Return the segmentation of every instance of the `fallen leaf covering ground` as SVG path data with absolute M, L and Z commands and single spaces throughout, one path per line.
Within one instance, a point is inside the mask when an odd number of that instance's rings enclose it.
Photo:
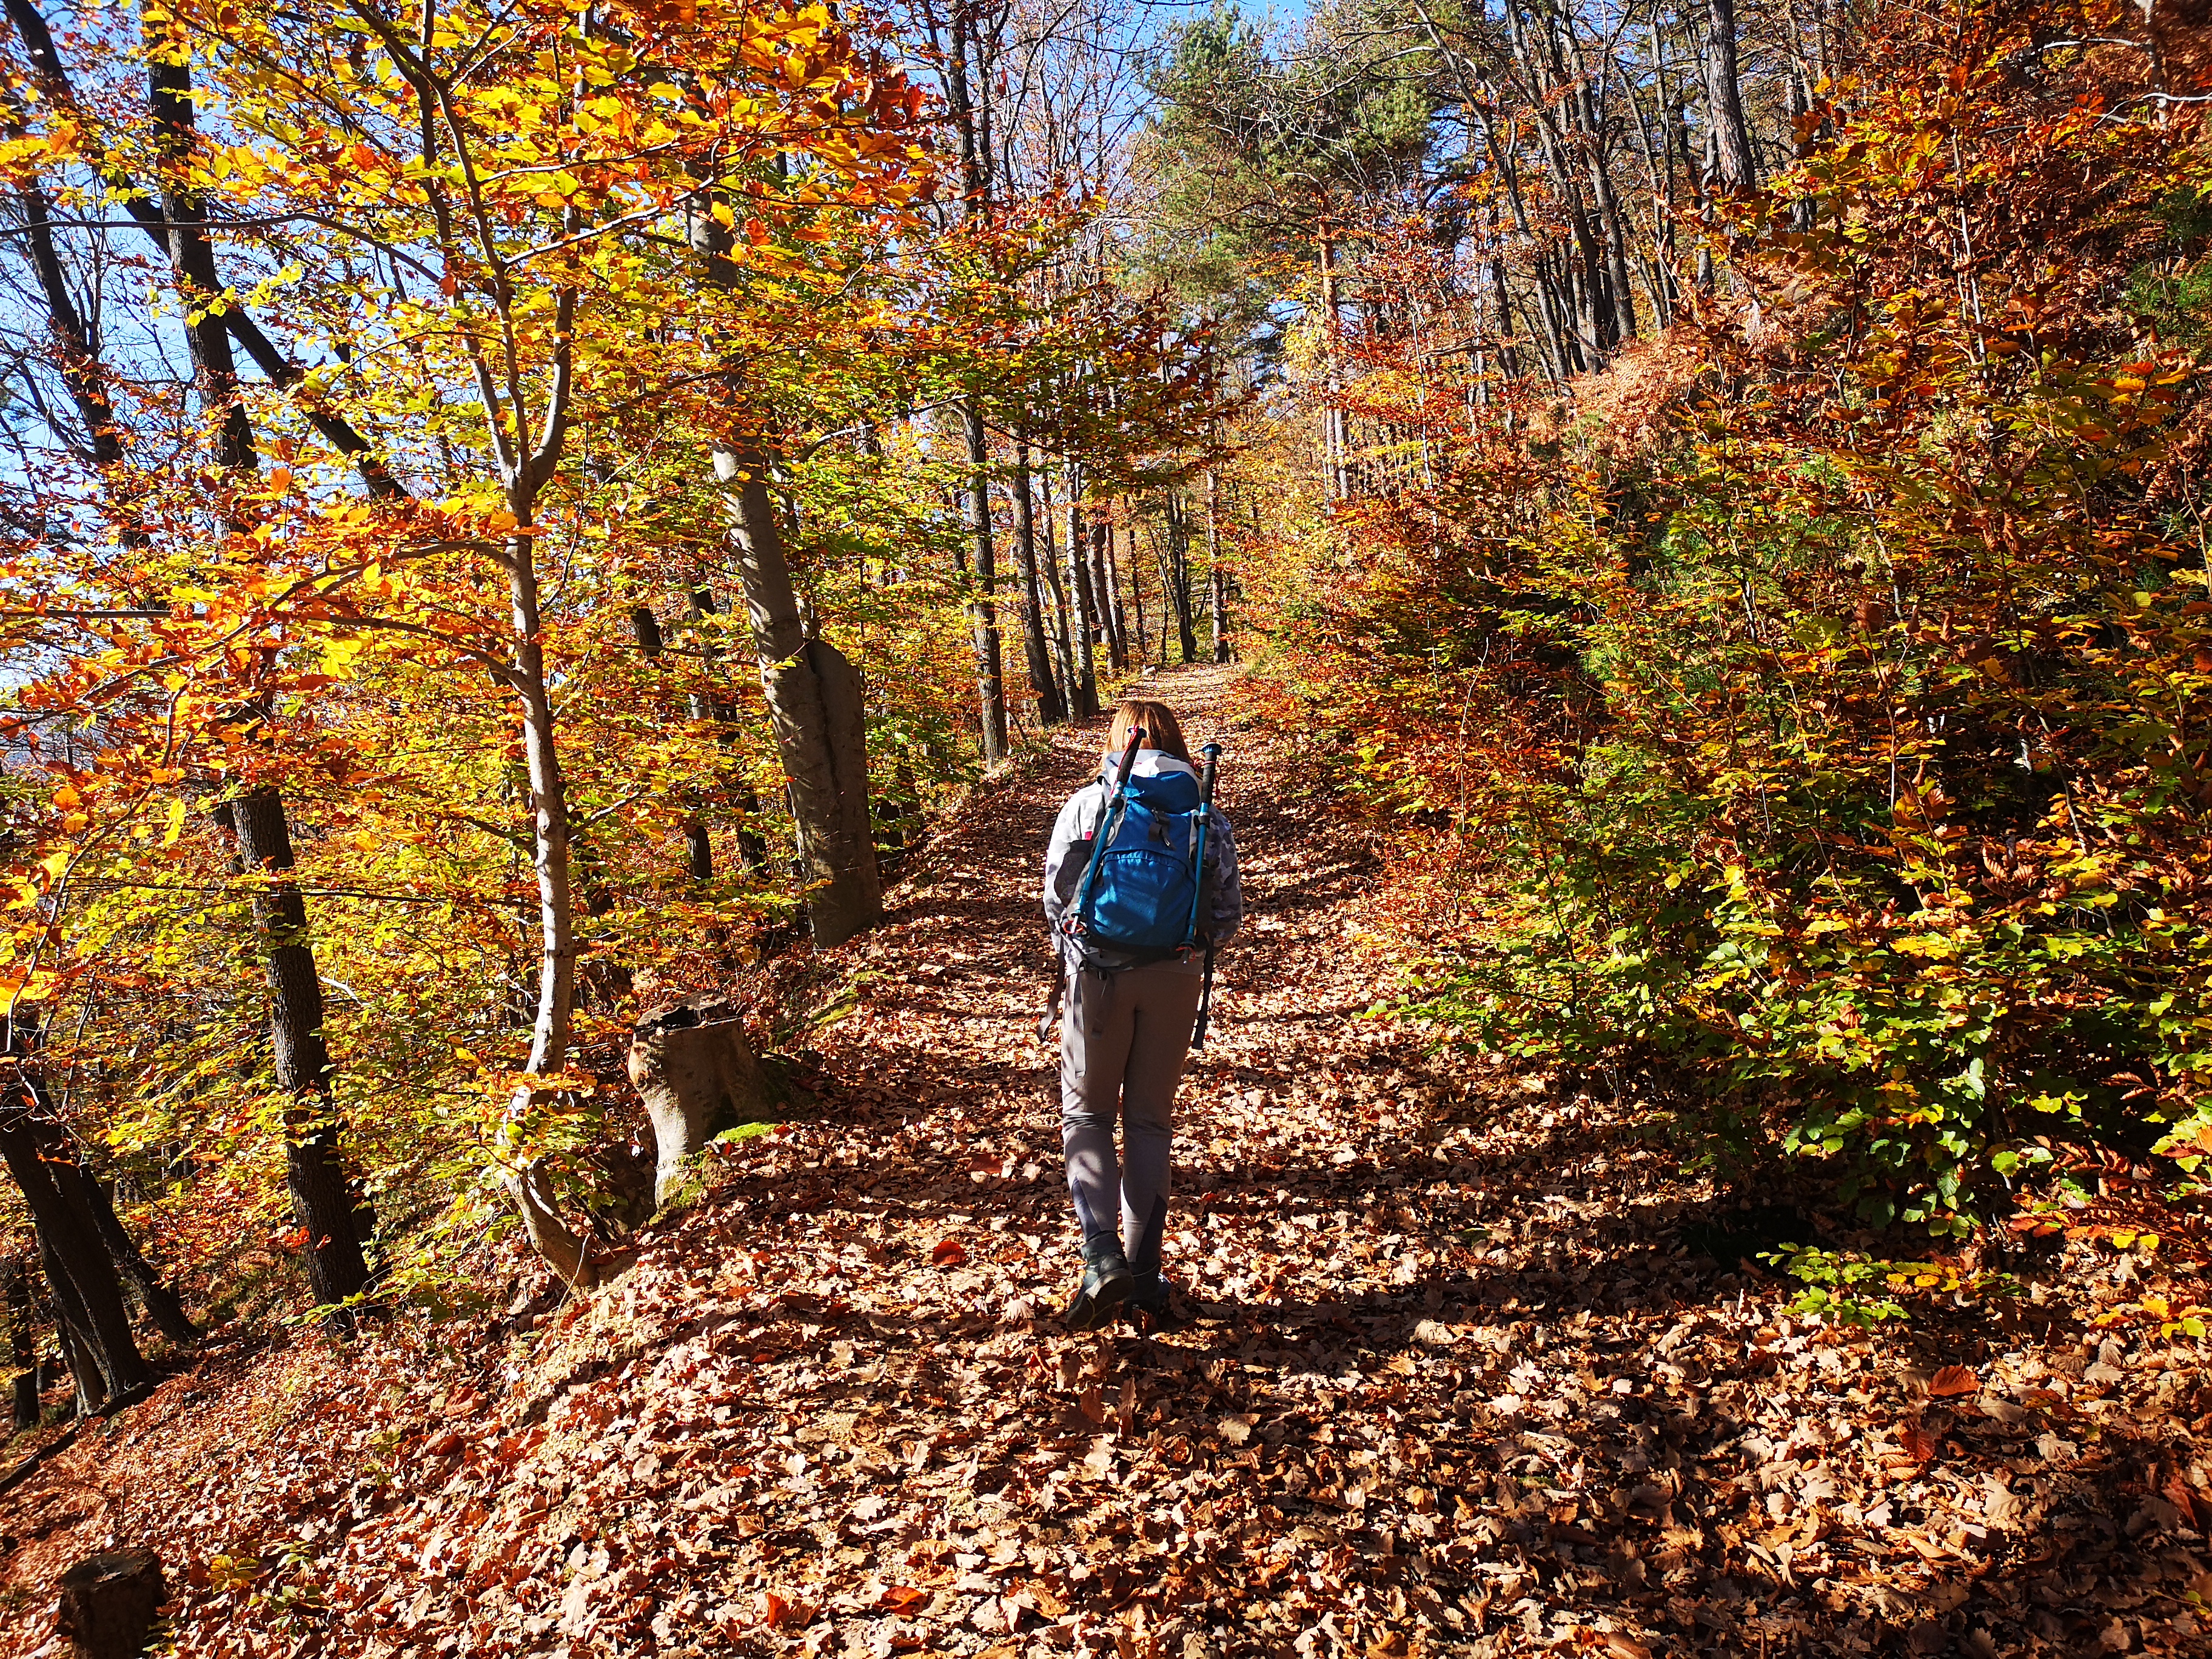
M 1184 1085 L 1170 1263 L 1198 1322 L 1165 1338 L 1065 1334 L 1056 1317 L 1074 1271 L 1048 1050 L 1033 1035 L 1045 974 L 1034 878 L 1054 807 L 1087 774 L 1097 732 L 1062 736 L 969 801 L 944 827 L 883 930 L 824 959 L 835 1022 L 817 1033 L 818 1115 L 716 1150 L 700 1202 L 643 1237 L 629 1272 L 559 1310 L 475 1321 L 398 1318 L 349 1347 L 307 1334 L 278 1349 L 237 1338 L 0 1498 L 9 1655 L 52 1650 L 52 1578 L 110 1540 L 152 1545 L 171 1566 L 175 1650 L 185 1655 L 627 1654 L 1365 1655 L 2207 1652 L 2208 1391 L 2198 1345 L 2094 1319 L 2148 1291 L 2130 1259 L 2069 1243 L 2010 1310 L 1952 1310 L 1872 1338 L 1787 1318 L 1774 1280 L 1690 1252 L 1681 1237 L 1715 1202 L 1645 1114 L 1465 1058 L 1370 1011 L 1394 989 L 1375 858 L 1288 738 L 1234 716 L 1247 702 L 1224 670 L 1173 678 L 1194 734 L 1229 739 L 1222 799 L 1238 823 L 1251 922 L 1224 963 L 1218 1031 Z

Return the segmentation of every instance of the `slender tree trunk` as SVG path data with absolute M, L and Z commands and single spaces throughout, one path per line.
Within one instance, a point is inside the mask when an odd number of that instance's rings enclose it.
M 1114 524 L 1109 520 L 1102 520 L 1094 526 L 1093 560 L 1095 580 L 1094 592 L 1109 643 L 1110 671 L 1117 676 L 1127 672 L 1131 664 L 1126 617 L 1121 603 Z
M 1588 170 L 1606 252 L 1608 284 L 1611 289 L 1616 337 L 1622 340 L 1638 338 L 1640 331 L 1634 306 L 1626 219 L 1614 191 L 1609 161 L 1595 135 L 1587 135 Z
M 244 348 L 272 384 L 286 391 L 311 425 L 354 463 L 369 494 L 386 500 L 406 494 L 362 434 L 325 405 L 305 370 L 283 355 L 233 295 L 219 319 L 234 341 Z M 30 0 L 5 0 L 5 12 L 16 31 L 42 93 L 54 108 L 73 117 L 82 117 L 79 103 L 42 15 Z M 167 213 L 94 143 L 82 156 L 132 221 L 167 252 L 173 247 L 173 233 L 185 224 Z M 187 99 L 181 103 L 172 96 L 167 106 L 156 110 L 169 129 L 163 147 L 174 155 L 176 133 L 190 131 L 191 111 Z M 176 62 L 161 66 L 167 74 L 167 92 L 189 91 L 189 62 L 180 52 L 172 53 Z
M 73 1189 L 71 1202 L 88 1212 L 125 1288 L 155 1328 L 174 1342 L 188 1346 L 197 1342 L 201 1334 L 188 1316 L 176 1291 L 165 1282 L 124 1226 L 107 1189 L 80 1154 L 75 1165 L 52 1165 L 57 1183 Z
M 187 313 L 185 331 L 204 410 L 218 421 L 216 448 L 219 465 L 232 474 L 249 471 L 255 465 L 252 433 L 246 412 L 237 401 L 238 386 L 231 337 L 218 303 L 224 287 L 216 270 L 202 202 L 186 182 L 196 118 L 191 78 L 189 44 L 180 29 L 173 33 L 149 14 L 144 22 L 150 108 L 159 156 L 169 253 Z
M 1345 501 L 1350 495 L 1348 458 L 1349 433 L 1344 413 L 1337 401 L 1339 391 L 1338 349 L 1339 306 L 1334 241 L 1325 228 L 1320 239 L 1319 258 L 1325 368 L 1324 471 L 1328 497 L 1333 501 Z
M 1060 523 L 1052 496 L 1053 471 L 1048 467 L 1036 476 L 1044 495 L 1037 520 L 1043 532 L 1038 561 L 1050 599 L 1051 642 L 1056 667 L 1056 683 L 1061 690 L 1063 706 L 1071 721 L 1087 718 L 1075 651 L 1073 626 L 1059 550 Z M 1072 508 L 1069 523 L 1074 520 Z
M 1665 145 L 1666 73 L 1661 33 L 1655 21 L 1650 30 L 1656 88 L 1656 114 L 1662 127 L 1659 143 L 1655 146 L 1651 128 L 1632 83 L 1624 81 L 1623 88 L 1650 186 L 1651 228 L 1650 257 L 1644 261 L 1657 328 L 1662 331 L 1671 324 L 1676 295 L 1671 281 L 1672 221 L 1668 195 L 1671 171 L 1671 147 Z
M 55 357 L 64 382 L 85 429 L 86 458 L 104 472 L 121 461 L 123 453 L 112 410 L 87 325 L 74 303 L 53 240 L 48 205 L 43 190 L 27 185 L 18 191 L 28 252 L 45 299 L 56 348 Z
M 1141 669 L 1151 665 L 1149 634 L 1139 578 L 1142 561 L 1138 557 L 1134 527 L 1131 526 L 1127 581 L 1134 614 L 1135 631 L 1133 666 Z
M 1031 688 L 1037 700 L 1040 724 L 1063 724 L 1067 715 L 1048 647 L 1037 559 L 1035 514 L 1027 439 L 1018 438 L 1011 489 L 1013 501 L 1015 543 L 1022 574 L 1024 641 Z
M 287 1176 L 296 1221 L 309 1233 L 309 1281 L 322 1306 L 335 1307 L 365 1292 L 369 1280 L 360 1231 L 362 1205 L 345 1171 L 330 1094 L 330 1063 L 323 1036 L 324 1007 L 297 884 L 283 879 L 255 894 L 252 907 L 271 994 L 270 1024 L 277 1081 L 295 1103 L 287 1112 Z M 186 330 L 203 407 L 218 420 L 216 455 L 226 474 L 242 480 L 258 468 L 253 431 L 240 402 L 230 328 L 215 302 L 222 291 L 203 204 L 186 181 L 196 120 L 188 45 L 181 34 L 167 33 L 150 16 L 146 23 L 149 103 L 161 161 L 167 244 L 177 285 L 190 314 Z M 290 871 L 294 860 L 283 796 L 272 787 L 248 790 L 228 805 L 246 871 Z M 338 1322 L 350 1328 L 352 1314 L 340 1312 Z
M 715 658 L 708 618 L 714 612 L 711 592 L 697 587 L 690 595 L 690 606 L 694 634 L 701 652 L 700 689 L 689 696 L 686 706 L 692 720 L 712 728 L 718 748 L 727 744 L 728 713 L 717 696 L 714 682 Z M 691 814 L 685 823 L 687 871 L 693 881 L 704 884 L 714 879 L 714 869 L 710 831 L 703 808 Z
M 972 392 L 960 404 L 971 477 L 968 487 L 969 531 L 974 547 L 973 592 L 969 605 L 976 662 L 981 752 L 987 766 L 1002 761 L 1008 752 L 1001 638 L 996 611 L 996 566 L 992 530 L 988 443 L 977 393 Z M 991 154 L 988 131 L 989 76 L 983 75 L 984 106 L 980 118 L 971 84 L 969 58 L 975 15 L 962 0 L 955 0 L 950 9 L 951 51 L 944 60 L 948 108 L 958 141 L 964 199 L 963 215 L 971 220 L 988 212 Z
M 996 599 L 996 568 L 989 485 L 988 442 L 980 409 L 971 397 L 962 408 L 971 480 L 968 489 L 969 527 L 973 546 L 972 595 L 969 606 L 976 665 L 981 750 L 986 765 L 1000 763 L 1009 753 L 1003 680 L 1003 655 Z
M 15 1374 L 11 1392 L 11 1425 L 18 1431 L 37 1426 L 40 1416 L 38 1366 L 39 1362 L 35 1304 L 30 1281 L 30 1257 L 25 1252 L 0 1260 L 0 1305 L 3 1305 L 8 1325 L 9 1354 Z
M 740 815 L 736 834 L 742 863 L 748 871 L 758 872 L 765 867 L 767 848 L 758 829 L 759 805 L 757 793 L 748 782 L 733 786 L 731 797 Z M 694 813 L 686 822 L 687 870 L 695 881 L 712 878 L 712 854 L 703 814 Z M 711 688 L 706 696 L 688 698 L 687 706 L 693 719 L 718 720 L 717 739 L 726 745 L 733 739 L 734 711 L 725 700 L 713 695 Z M 650 662 L 659 663 L 665 651 L 665 638 L 658 619 L 647 606 L 638 605 L 631 611 L 632 629 L 642 653 Z M 714 613 L 712 593 L 702 588 L 692 595 L 695 621 Z M 714 658 L 701 629 L 704 671 L 712 675 Z
M 1226 583 L 1221 550 L 1219 477 L 1217 471 L 1210 466 L 1206 472 L 1206 530 L 1209 559 L 1210 601 L 1212 616 L 1212 654 L 1213 662 L 1223 665 L 1232 660 L 1226 621 Z
M 1559 28 L 1567 58 L 1572 95 L 1571 103 L 1604 246 L 1616 340 L 1636 338 L 1639 331 L 1633 301 L 1626 227 L 1613 181 L 1607 136 L 1598 112 L 1596 83 L 1588 67 L 1571 15 L 1560 20 Z
M 308 1236 L 307 1259 L 311 1285 L 319 1304 L 333 1308 L 366 1293 L 371 1278 L 357 1229 L 362 1203 L 345 1168 L 331 1092 L 331 1065 L 324 1033 L 325 1012 L 301 893 L 289 875 L 295 865 L 283 799 L 272 787 L 247 790 L 225 804 L 245 872 L 274 878 L 251 894 L 255 927 L 271 995 L 272 1050 L 276 1082 L 294 1103 L 286 1114 L 287 1179 L 295 1220 Z M 342 1310 L 338 1322 L 351 1327 L 352 1313 Z
M 1700 163 L 1691 169 L 1693 184 L 1693 197 L 1700 224 L 1710 229 L 1715 224 L 1714 189 L 1720 185 L 1717 135 L 1709 125 L 1705 132 Z M 1710 235 L 1699 239 L 1694 265 L 1694 283 L 1701 291 L 1711 292 L 1715 285 L 1716 274 Z M 1686 156 L 1688 141 L 1686 103 L 1683 110 L 1684 125 L 1683 140 Z
M 1067 480 L 1067 568 L 1073 611 L 1072 631 L 1076 658 L 1076 715 L 1082 720 L 1094 719 L 1100 712 L 1096 668 L 1095 644 L 1097 611 L 1091 577 L 1090 543 L 1095 532 L 1081 510 L 1078 474 L 1072 462 Z
M 514 647 L 510 683 L 520 705 L 523 743 L 532 811 L 532 860 L 538 890 L 540 958 L 537 1005 L 525 1079 L 517 1085 L 501 1133 L 505 1182 L 535 1249 L 567 1283 L 580 1287 L 596 1282 L 584 1239 L 561 1218 L 548 1158 L 532 1144 L 538 1117 L 554 1101 L 552 1091 L 541 1080 L 564 1070 L 571 1047 L 577 954 L 571 886 L 571 821 L 542 645 L 543 626 L 532 538 L 514 537 L 506 545 Z M 511 490 L 508 510 L 526 525 L 534 505 L 526 489 Z
M 1177 491 L 1170 490 L 1167 532 L 1163 550 L 1164 556 L 1164 582 L 1176 625 L 1182 662 L 1187 665 L 1196 663 L 1198 652 L 1194 629 L 1189 557 L 1189 529 L 1187 510 Z M 1164 635 L 1166 616 L 1163 617 L 1163 657 L 1165 653 Z

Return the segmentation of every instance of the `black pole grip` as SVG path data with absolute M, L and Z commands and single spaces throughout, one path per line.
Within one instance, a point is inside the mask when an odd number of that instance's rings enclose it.
M 1141 726 L 1133 727 L 1117 768 L 1115 781 L 1117 790 L 1125 787 L 1133 772 L 1135 758 L 1146 734 Z

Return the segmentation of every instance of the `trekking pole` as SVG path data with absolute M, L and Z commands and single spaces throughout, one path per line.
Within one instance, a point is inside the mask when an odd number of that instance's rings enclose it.
M 1053 1024 L 1060 1012 L 1064 999 L 1066 981 L 1065 966 L 1055 946 L 1054 953 L 1054 963 L 1046 1006 L 1036 1025 L 1036 1036 L 1041 1042 L 1049 1040 Z
M 1203 765 L 1200 775 L 1200 800 L 1196 840 L 1194 902 L 1188 939 L 1191 943 L 1197 942 L 1200 906 L 1204 896 L 1204 866 L 1206 835 L 1217 772 L 1224 747 L 1218 742 L 1209 742 L 1202 747 Z M 1202 1049 L 1209 1023 L 1213 977 L 1214 946 L 1209 936 L 1205 944 L 1201 999 L 1194 1024 L 1191 1048 Z
M 1115 769 L 1114 789 L 1093 837 L 1085 875 L 1074 902 L 1062 918 L 1062 930 L 1072 936 L 1079 930 L 1083 906 L 1087 901 L 1103 848 L 1111 836 L 1108 820 L 1120 810 L 1145 732 L 1142 727 L 1134 727 Z M 1066 986 L 1066 963 L 1055 944 L 1053 975 L 1045 1007 L 1036 1027 L 1039 1041 L 1048 1041 L 1052 1025 L 1064 1000 Z

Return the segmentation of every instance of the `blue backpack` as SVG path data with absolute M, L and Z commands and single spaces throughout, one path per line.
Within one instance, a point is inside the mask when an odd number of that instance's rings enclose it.
M 1074 932 L 1087 963 L 1095 967 L 1111 965 L 1103 958 L 1121 958 L 1125 963 L 1158 961 L 1206 942 L 1198 933 L 1208 810 L 1197 777 L 1178 771 L 1150 777 L 1129 777 L 1109 795 L 1083 887 L 1074 907 Z

